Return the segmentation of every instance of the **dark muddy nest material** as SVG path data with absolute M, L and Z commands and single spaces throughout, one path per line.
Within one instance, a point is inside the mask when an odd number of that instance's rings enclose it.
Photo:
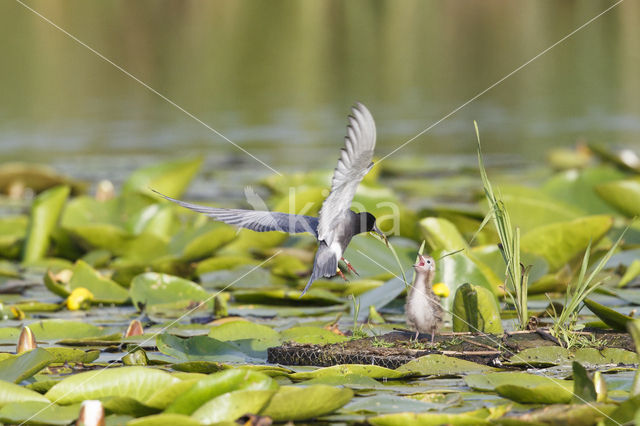
M 487 365 L 499 365 L 499 361 L 508 360 L 515 354 L 525 349 L 543 346 L 557 346 L 557 341 L 547 333 L 534 331 L 507 333 L 502 336 L 466 333 L 453 333 L 437 335 L 434 344 L 430 343 L 428 336 L 421 335 L 417 343 L 408 339 L 414 335 L 398 331 L 379 336 L 326 345 L 287 343 L 281 346 L 268 349 L 268 362 L 285 365 L 330 366 L 341 364 L 360 364 L 375 365 L 391 368 L 396 368 L 419 357 L 430 354 L 443 354 Z M 635 351 L 633 341 L 627 333 L 593 331 L 584 334 L 593 335 L 602 347 L 614 347 Z

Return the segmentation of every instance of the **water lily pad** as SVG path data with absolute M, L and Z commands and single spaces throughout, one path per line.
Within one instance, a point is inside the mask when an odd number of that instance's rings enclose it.
M 332 412 L 343 406 L 351 400 L 353 396 L 353 391 L 346 388 L 341 388 L 322 385 L 315 385 L 307 387 L 299 387 L 285 386 L 281 387 L 260 415 L 268 416 L 277 422 L 305 420 L 322 416 Z
M 236 238 L 237 230 L 230 226 L 219 222 L 209 221 L 201 226 L 193 228 L 189 228 L 173 236 L 169 246 L 169 251 L 184 260 L 188 261 L 201 260 L 214 254 L 218 249 Z
M 454 297 L 458 287 L 465 283 L 470 283 L 487 289 L 496 295 L 500 294 L 499 287 L 502 283 L 489 267 L 477 259 L 475 259 L 465 253 L 461 253 L 443 258 L 436 261 L 436 271 L 435 282 L 443 282 L 450 289 L 450 296 L 441 299 L 444 307 L 448 310 L 452 309 Z
M 304 381 L 299 384 L 307 386 L 318 384 L 333 386 L 344 386 L 349 388 L 362 390 L 367 389 L 379 389 L 385 386 L 370 377 L 365 375 L 348 373 L 344 375 L 336 375 L 332 376 L 330 375 L 317 377 L 313 379 Z
M 246 414 L 255 414 L 260 412 L 265 407 L 276 392 L 275 390 L 239 390 L 226 393 L 212 399 L 204 404 L 193 413 L 192 417 L 205 424 L 209 424 L 227 421 L 233 421 Z
M 24 402 L 15 402 L 0 409 L 0 421 L 12 424 L 21 424 L 24 422 L 32 424 L 67 425 L 77 419 L 80 409 L 80 404 L 76 404 L 65 406 L 60 406 L 49 402 L 35 401 L 26 401 Z
M 36 197 L 32 205 L 29 226 L 22 260 L 26 263 L 38 260 L 45 256 L 49 247 L 51 234 L 58 221 L 63 206 L 70 192 L 70 186 L 59 186 L 47 190 Z
M 160 352 L 173 357 L 181 361 L 228 361 L 243 362 L 253 360 L 250 356 L 241 351 L 240 347 L 228 342 L 224 342 L 205 336 L 195 336 L 184 339 L 179 337 L 168 334 L 161 334 L 156 337 L 156 343 Z
M 8 358 L 0 361 L 0 379 L 9 382 L 19 383 L 24 380 L 32 376 L 53 362 L 55 358 L 45 350 L 41 348 L 35 348 L 17 356 Z
M 22 249 L 22 242 L 26 236 L 28 223 L 29 220 L 27 216 L 21 215 L 17 216 L 10 216 L 0 217 L 0 256 L 11 259 L 17 259 Z
M 609 326 L 618 331 L 626 331 L 628 323 L 634 319 L 630 317 L 617 312 L 612 309 L 598 303 L 590 299 L 585 299 L 584 302 L 587 307 L 599 318 Z
M 280 289 L 272 290 L 242 290 L 234 292 L 234 299 L 238 302 L 242 303 L 289 304 L 295 303 L 297 305 L 302 303 L 306 304 L 321 305 L 329 305 L 344 304 L 344 299 L 340 298 L 325 290 L 314 289 L 312 288 L 301 298 L 300 291 Z
M 604 199 L 608 203 L 624 214 L 629 217 L 634 217 L 640 215 L 640 179 L 629 179 L 613 182 L 603 183 L 596 186 L 596 191 L 600 197 Z
M 587 370 L 578 362 L 574 361 L 572 364 L 574 387 L 574 395 L 573 402 L 578 404 L 595 402 L 597 399 L 597 393 L 593 381 L 589 376 Z
M 496 298 L 491 291 L 485 288 L 465 283 L 457 289 L 453 304 L 453 332 L 482 332 L 496 334 L 502 334 L 503 330 L 501 322 L 500 313 Z
M 607 426 L 624 425 L 633 423 L 634 419 L 637 417 L 638 409 L 640 405 L 640 395 L 637 395 L 623 402 L 606 417 L 604 424 Z
M 129 292 L 117 283 L 103 276 L 84 261 L 78 259 L 72 270 L 73 274 L 68 284 L 68 288 L 72 291 L 78 288 L 84 288 L 90 291 L 94 297 L 93 300 L 94 303 L 108 303 L 121 304 L 126 302 L 129 298 Z
M 454 414 L 424 413 L 398 413 L 394 414 L 387 414 L 368 418 L 367 421 L 373 425 L 378 426 L 434 426 L 446 424 L 455 426 L 462 425 L 489 425 L 490 422 L 482 418 L 463 413 Z
M 492 371 L 493 368 L 480 364 L 456 358 L 438 354 L 430 354 L 418 358 L 403 365 L 396 369 L 396 371 L 405 374 L 426 376 L 433 375 L 440 376 L 457 375 L 480 371 Z
M 344 407 L 340 412 L 371 414 L 399 413 L 406 412 L 423 412 L 433 410 L 443 410 L 452 405 L 460 404 L 461 399 L 459 394 L 449 394 L 441 402 L 428 402 L 400 396 L 380 394 L 355 399 Z
M 187 415 L 168 413 L 162 413 L 133 419 L 127 422 L 127 426 L 173 426 L 177 425 L 188 426 L 200 426 L 203 424 Z
M 406 371 L 391 370 L 387 368 L 374 365 L 346 364 L 342 364 L 329 367 L 322 368 L 311 371 L 301 372 L 291 374 L 289 377 L 294 380 L 305 380 L 325 377 L 344 376 L 350 374 L 355 374 L 376 379 L 397 379 L 409 375 Z
M 522 414 L 514 414 L 499 420 L 495 423 L 509 425 L 537 425 L 560 424 L 572 424 L 577 425 L 596 424 L 612 413 L 616 406 L 612 404 L 593 404 L 579 404 L 566 405 L 558 404 L 528 411 Z
M 505 364 L 513 366 L 542 367 L 547 367 L 557 365 L 570 364 L 572 356 L 571 352 L 565 348 L 557 346 L 541 346 L 533 348 L 529 348 L 513 355 L 511 359 Z
M 233 342 L 245 352 L 254 357 L 263 358 L 266 360 L 267 353 L 266 352 L 267 348 L 280 345 L 280 336 L 278 332 L 266 326 L 245 321 L 233 321 L 212 328 L 208 336 L 221 341 Z
M 630 264 L 624 274 L 621 278 L 618 284 L 618 287 L 624 287 L 636 278 L 640 276 L 640 259 L 636 259 Z M 639 299 L 640 301 L 640 296 Z
M 179 198 L 200 168 L 202 163 L 202 158 L 187 158 L 155 164 L 138 169 L 133 173 L 129 177 L 123 186 L 123 192 L 131 192 L 136 191 L 150 193 L 149 187 L 170 197 Z
M 242 369 L 231 369 L 216 373 L 199 380 L 188 390 L 183 394 L 177 397 L 167 408 L 165 412 L 170 413 L 191 414 L 202 408 L 205 403 L 224 394 L 229 392 L 242 390 L 253 391 L 274 391 L 278 389 L 277 383 L 269 377 L 259 372 L 250 371 Z M 209 406 L 203 409 L 200 413 L 202 422 L 205 417 L 208 418 L 212 415 L 209 411 L 216 405 L 220 409 L 219 402 L 213 406 Z M 248 411 L 246 412 L 258 413 L 262 407 L 256 411 Z M 223 419 L 217 421 L 228 420 L 236 420 L 234 419 Z M 232 404 L 231 400 L 226 402 Z
M 572 400 L 573 394 L 573 383 L 559 380 L 547 384 L 531 386 L 527 384 L 507 384 L 497 386 L 495 390 L 500 395 L 504 397 L 523 404 L 549 404 L 568 403 Z
M 544 376 L 522 372 L 491 372 L 483 374 L 473 374 L 465 376 L 464 380 L 467 385 L 472 388 L 479 391 L 495 391 L 497 386 L 512 384 L 526 385 L 532 387 L 543 385 L 553 385 L 557 380 Z M 572 381 L 567 383 L 572 385 Z
M 448 251 L 454 251 L 469 248 L 468 244 L 455 226 L 449 221 L 445 219 L 434 217 L 428 217 L 420 220 L 419 224 L 422 235 L 431 251 L 439 250 Z
M 280 333 L 282 342 L 293 341 L 297 343 L 324 344 L 336 343 L 345 341 L 350 339 L 348 337 L 334 333 L 326 329 L 320 327 L 304 326 L 300 326 L 294 327 L 285 330 Z
M 84 322 L 58 319 L 48 319 L 27 324 L 39 341 L 57 340 L 66 338 L 73 339 L 94 338 L 107 336 L 111 331 L 108 329 Z M 0 328 L 0 340 L 5 339 L 11 339 L 14 335 L 16 340 L 20 332 L 18 328 Z
M 569 170 L 555 175 L 544 184 L 543 191 L 562 203 L 567 203 L 581 210 L 587 214 L 610 214 L 615 213 L 615 210 L 598 196 L 595 190 L 596 186 L 600 184 L 622 179 L 625 174 L 610 166 L 600 166 L 588 168 L 581 170 Z M 567 218 L 562 220 L 568 220 L 574 218 Z
M 537 228 L 523 235 L 521 241 L 521 248 L 525 251 L 536 254 L 545 258 L 551 271 L 555 271 L 563 265 L 574 258 L 586 249 L 591 241 L 593 245 L 608 232 L 612 225 L 612 217 L 604 215 L 597 215 L 580 218 L 567 222 L 559 222 Z
M 164 274 L 160 274 L 152 272 L 148 272 L 135 277 L 131 284 L 130 293 L 134 306 L 140 306 L 167 303 L 172 303 L 180 301 L 199 302 L 210 299 L 209 303 L 212 307 L 213 303 L 211 295 L 199 285 L 191 281 L 182 278 Z
M 195 272 L 196 275 L 201 276 L 210 272 L 234 269 L 238 267 L 247 265 L 254 266 L 258 264 L 258 261 L 248 256 L 236 255 L 229 255 L 225 256 L 217 256 L 206 259 L 198 263 Z
M 575 361 L 588 365 L 619 364 L 629 365 L 638 364 L 638 355 L 634 352 L 619 348 L 605 348 L 600 350 L 593 348 L 581 348 L 575 351 L 574 357 Z
M 4 407 L 4 406 L 22 402 L 40 402 L 50 404 L 49 400 L 39 393 L 29 389 L 27 389 L 22 386 L 4 380 L 0 380 L 0 407 Z
M 90 363 L 96 360 L 100 354 L 100 350 L 93 350 L 85 351 L 80 349 L 61 347 L 47 347 L 43 349 L 53 356 L 53 363 Z
M 50 400 L 63 405 L 90 399 L 100 399 L 108 397 L 116 397 L 125 396 L 143 404 L 157 392 L 179 381 L 180 380 L 163 371 L 146 367 L 121 367 L 84 372 L 75 374 L 67 377 L 52 387 L 45 395 Z
M 394 277 L 386 282 L 382 285 L 367 292 L 358 297 L 357 301 L 359 305 L 359 310 L 357 320 L 358 322 L 362 322 L 366 321 L 369 315 L 370 308 L 373 307 L 379 309 L 387 305 L 395 299 L 406 289 L 406 285 L 402 279 L 397 277 Z

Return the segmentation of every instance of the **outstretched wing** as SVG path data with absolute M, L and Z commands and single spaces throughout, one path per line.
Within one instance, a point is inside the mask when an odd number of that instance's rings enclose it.
M 257 232 L 276 231 L 280 231 L 290 233 L 300 233 L 307 232 L 317 236 L 318 218 L 309 216 L 289 214 L 277 212 L 247 210 L 239 209 L 230 209 L 209 207 L 185 202 L 164 195 L 152 189 L 152 191 L 164 198 L 188 209 L 201 213 L 228 224 L 243 228 L 250 229 Z
M 324 202 L 319 214 L 318 239 L 326 242 L 330 246 L 333 240 L 333 231 L 342 217 L 350 207 L 358 185 L 373 165 L 372 161 L 376 140 L 376 129 L 374 119 L 366 107 L 358 102 L 352 109 L 345 139 L 345 146 L 341 151 L 341 156 L 335 169 L 332 181 L 331 192 Z

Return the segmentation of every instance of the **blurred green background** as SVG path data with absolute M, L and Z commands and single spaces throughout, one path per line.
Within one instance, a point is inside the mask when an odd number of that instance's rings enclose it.
M 349 105 L 358 100 L 368 105 L 379 125 L 377 156 L 386 154 L 614 3 L 610 1 L 539 1 L 517 2 L 503 0 L 453 1 L 194 1 L 130 1 L 38 0 L 25 3 L 280 171 L 334 166 L 343 137 Z M 204 154 L 209 161 L 260 175 L 271 172 L 16 2 L 6 0 L 0 4 L 0 52 L 0 154 L 4 160 L 29 160 L 66 164 L 82 160 L 75 168 L 110 169 L 103 162 L 128 169 L 166 156 Z M 579 139 L 636 147 L 640 128 L 640 3 L 628 0 L 407 146 L 396 156 L 463 155 L 475 152 L 472 120 L 479 120 L 486 152 L 513 154 L 525 160 L 541 160 L 549 147 L 573 145 Z

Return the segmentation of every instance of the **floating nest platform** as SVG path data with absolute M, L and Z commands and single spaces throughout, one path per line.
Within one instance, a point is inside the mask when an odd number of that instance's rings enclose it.
M 408 362 L 425 355 L 436 354 L 451 356 L 491 366 L 498 366 L 523 350 L 543 346 L 563 346 L 543 328 L 538 330 L 506 333 L 501 336 L 477 333 L 445 333 L 436 336 L 433 345 L 428 335 L 420 335 L 417 341 L 410 340 L 415 334 L 401 331 L 392 332 L 381 336 L 365 338 L 338 343 L 322 345 L 290 343 L 268 349 L 268 362 L 276 364 L 304 366 L 319 366 L 323 367 L 341 364 L 357 364 L 376 365 L 394 369 Z M 592 330 L 580 332 L 598 347 L 618 348 L 634 351 L 634 344 L 629 334 L 610 331 Z

